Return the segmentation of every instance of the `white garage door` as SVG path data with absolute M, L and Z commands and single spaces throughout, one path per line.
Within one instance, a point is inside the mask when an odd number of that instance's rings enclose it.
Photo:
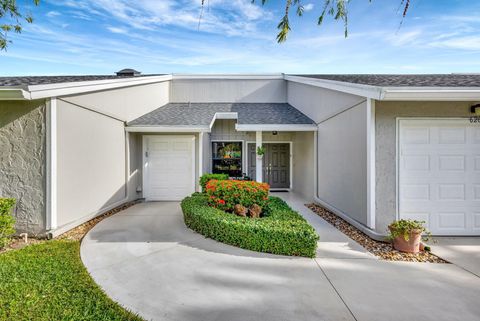
M 400 218 L 410 218 L 426 221 L 431 232 L 435 235 L 480 235 L 480 126 L 476 124 L 471 124 L 469 119 L 410 119 L 399 121 L 399 212 Z
M 146 200 L 155 201 L 165 201 L 180 200 L 194 192 L 195 182 L 195 163 L 194 159 L 195 155 L 194 136 L 144 136 L 144 196 Z

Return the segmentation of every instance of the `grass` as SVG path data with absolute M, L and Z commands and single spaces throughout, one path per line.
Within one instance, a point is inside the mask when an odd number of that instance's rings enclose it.
M 59 240 L 55 240 L 38 244 L 30 245 L 20 250 L 10 251 L 0 255 L 0 320 L 139 320 L 143 319 L 127 311 L 107 297 L 105 293 L 95 284 L 80 260 L 80 245 L 79 241 Z

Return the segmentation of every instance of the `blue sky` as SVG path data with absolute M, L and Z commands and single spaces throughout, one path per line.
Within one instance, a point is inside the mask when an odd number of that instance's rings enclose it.
M 307 10 L 302 18 L 291 16 L 292 31 L 287 43 L 276 44 L 276 26 L 282 14 L 285 0 L 268 0 L 266 6 L 251 4 L 249 0 L 210 0 L 199 27 L 200 0 L 42 0 L 40 7 L 30 9 L 36 19 L 33 25 L 27 25 L 21 35 L 11 35 L 13 42 L 7 52 L 0 52 L 0 75 L 110 74 L 124 67 L 131 67 L 146 73 L 252 73 L 273 72 L 298 73 L 429 73 L 480 72 L 480 1 L 464 0 L 413 0 L 409 14 L 400 29 L 401 15 L 398 0 L 352 0 L 350 7 L 349 38 L 343 38 L 343 23 L 327 19 L 322 27 L 315 25 L 324 0 L 302 0 Z M 19 1 L 25 9 L 26 1 Z

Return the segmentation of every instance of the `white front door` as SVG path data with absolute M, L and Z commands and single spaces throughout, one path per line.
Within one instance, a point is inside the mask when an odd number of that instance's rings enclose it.
M 480 125 L 470 123 L 469 119 L 401 119 L 399 123 L 399 171 L 398 175 L 399 183 L 399 218 L 408 218 L 426 221 L 431 232 L 435 235 L 480 235 Z
M 180 200 L 194 192 L 195 188 L 195 151 L 194 136 L 187 135 L 185 136 L 154 135 L 150 136 L 144 136 L 144 197 L 149 201 L 171 201 Z

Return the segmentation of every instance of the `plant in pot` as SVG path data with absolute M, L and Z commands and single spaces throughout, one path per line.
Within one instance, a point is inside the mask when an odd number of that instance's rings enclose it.
M 265 153 L 265 147 L 261 146 L 258 146 L 256 150 L 256 153 L 259 158 L 262 158 Z
M 431 235 L 429 231 L 424 227 L 425 221 L 409 220 L 402 219 L 402 220 L 395 221 L 388 226 L 390 232 L 389 237 L 392 241 L 395 249 L 402 252 L 413 253 L 419 253 L 422 239 L 422 234 L 426 234 L 424 240 L 428 240 Z

